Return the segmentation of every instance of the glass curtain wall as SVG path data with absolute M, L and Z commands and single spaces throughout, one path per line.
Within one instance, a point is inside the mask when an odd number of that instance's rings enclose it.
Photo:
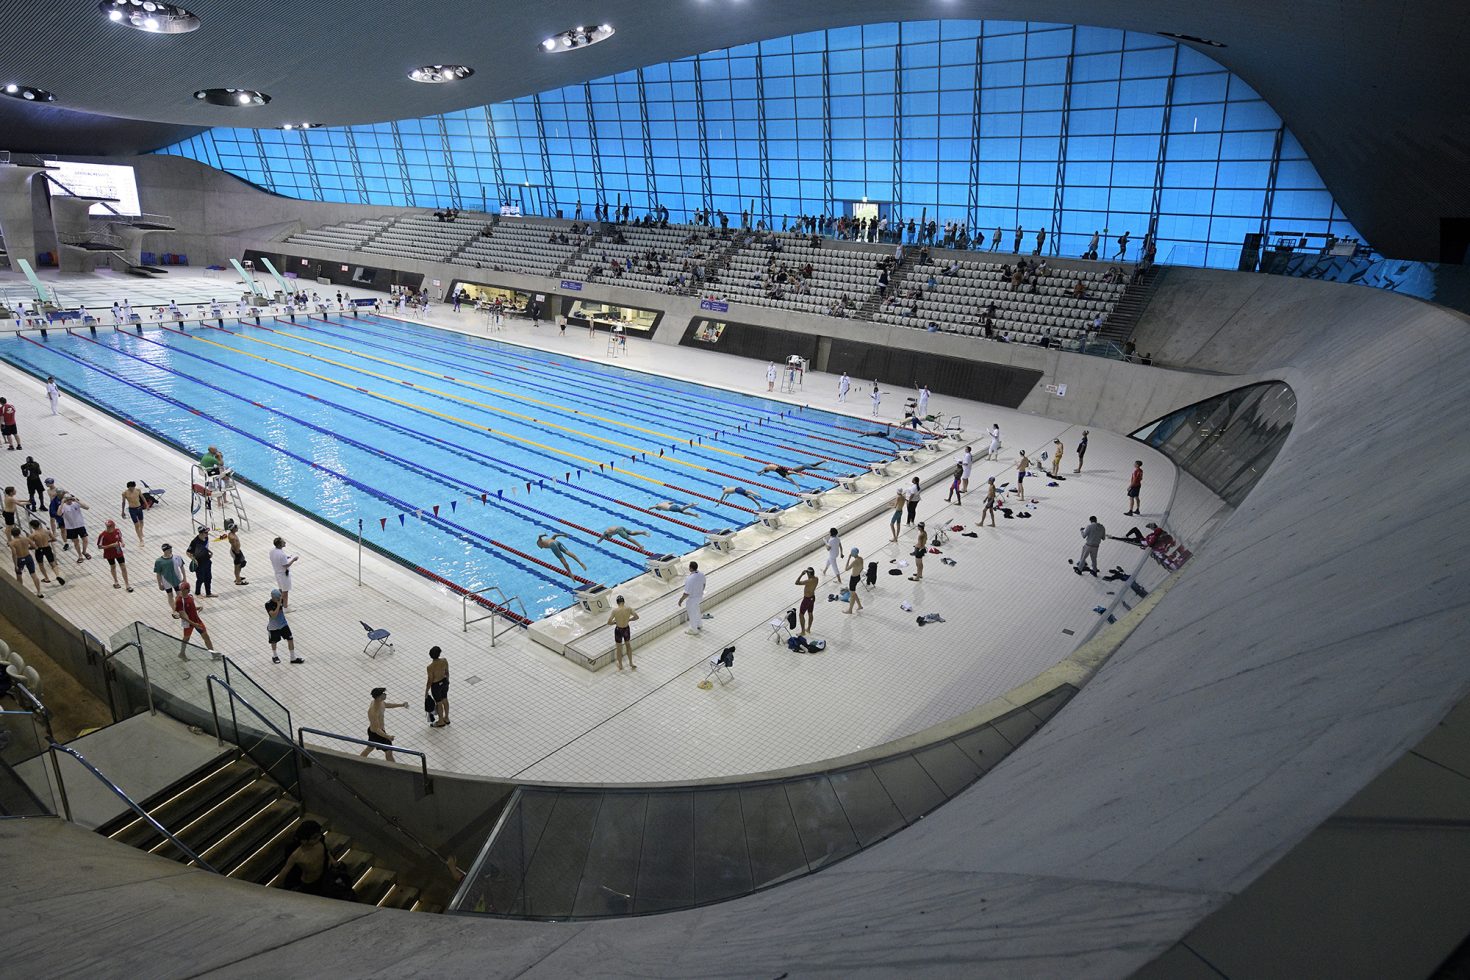
M 1161 261 L 1233 267 L 1247 233 L 1357 237 L 1282 119 L 1246 83 L 1191 47 L 1155 35 L 1092 27 L 1003 21 L 943 20 L 869 25 L 813 32 L 724 49 L 493 105 L 391 123 L 300 131 L 215 129 L 161 151 L 191 157 L 282 194 L 311 200 L 492 210 L 502 201 L 536 214 L 592 217 L 594 204 L 630 205 L 635 216 L 663 206 L 675 222 L 711 208 L 780 229 L 800 214 L 850 214 L 867 204 L 893 220 L 958 221 L 988 242 L 999 227 L 1007 250 L 1019 225 L 1029 252 L 1039 229 L 1047 230 L 1046 254 L 1077 256 L 1098 231 L 1106 259 L 1125 230 L 1134 243 L 1153 232 Z

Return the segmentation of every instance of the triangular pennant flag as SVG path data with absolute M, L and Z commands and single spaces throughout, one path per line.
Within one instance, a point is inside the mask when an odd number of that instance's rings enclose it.
M 387 517 L 383 518 L 380 518 L 380 530 L 386 530 L 386 523 Z
M 437 517 L 439 512 L 439 505 L 432 505 L 432 508 L 434 516 Z
M 452 512 L 457 512 L 457 500 L 451 500 L 450 504 Z
M 487 494 L 483 493 L 480 495 L 480 499 L 483 504 L 487 503 Z M 498 496 L 501 493 L 498 491 Z
M 567 471 L 564 478 L 564 482 L 570 482 L 571 478 L 571 471 Z
M 398 516 L 401 526 L 403 526 L 405 521 L 405 515 L 401 513 Z
M 527 482 L 525 485 L 526 492 L 529 493 L 531 488 L 531 483 Z

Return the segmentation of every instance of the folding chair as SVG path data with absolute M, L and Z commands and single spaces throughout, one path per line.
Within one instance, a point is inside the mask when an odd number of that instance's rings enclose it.
M 769 635 L 771 640 L 778 644 L 782 644 L 792 635 L 785 619 L 778 617 L 769 621 L 768 626 L 770 631 Z
M 371 658 L 375 658 L 384 646 L 392 648 L 392 644 L 388 642 L 392 632 L 386 629 L 375 629 L 360 620 L 360 624 L 364 629 L 368 640 L 363 652 Z
M 709 659 L 708 664 L 710 668 L 705 677 L 698 685 L 701 689 L 709 689 L 713 686 L 710 681 L 711 676 L 719 680 L 722 686 L 734 680 L 733 671 L 733 663 L 736 647 L 732 645 L 726 647 L 716 656 Z

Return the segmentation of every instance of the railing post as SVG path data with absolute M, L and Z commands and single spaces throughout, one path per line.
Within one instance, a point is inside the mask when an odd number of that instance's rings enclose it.
M 60 797 L 65 818 L 69 822 L 74 822 L 67 794 L 65 789 L 63 777 L 56 754 L 54 742 L 48 748 L 48 750 L 56 780 L 57 790 Z
M 222 746 L 224 743 L 216 702 L 214 687 L 214 678 L 212 674 L 207 681 L 207 687 L 209 695 L 211 711 L 216 731 L 217 741 L 217 745 Z

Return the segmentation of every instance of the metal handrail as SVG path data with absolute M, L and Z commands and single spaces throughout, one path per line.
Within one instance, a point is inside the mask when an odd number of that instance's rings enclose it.
M 125 792 L 95 767 L 80 753 L 71 748 L 51 741 L 48 749 L 53 753 L 53 762 L 55 752 L 62 752 L 72 757 L 129 807 L 133 812 L 146 821 L 156 830 L 177 847 L 195 864 L 207 871 L 217 874 L 221 873 L 202 858 L 144 809 Z M 63 788 L 62 799 L 68 821 L 72 821 L 69 803 Z
M 239 701 L 286 744 L 297 756 L 309 765 L 320 765 L 320 761 L 267 718 L 246 699 L 238 694 L 227 682 L 212 673 L 207 680 L 212 714 L 218 743 L 224 744 L 214 692 L 214 684 L 222 687 L 235 699 Z M 447 864 L 448 860 L 407 830 L 395 819 L 386 814 L 336 775 L 330 768 L 324 767 L 325 771 L 361 804 L 369 809 L 382 820 L 393 827 L 415 845 Z M 305 803 L 304 787 L 297 781 L 303 807 Z
M 255 690 L 259 691 L 286 715 L 286 728 L 288 732 L 292 729 L 290 710 L 250 676 L 241 666 L 230 657 L 225 656 L 221 658 L 226 672 L 226 680 L 228 684 L 231 668 L 237 671 L 251 683 Z
M 427 765 L 427 756 L 423 751 L 391 745 L 385 746 L 381 743 L 303 726 L 297 728 L 297 746 L 305 752 L 304 737 L 306 733 L 372 748 L 404 753 L 419 757 L 425 788 L 425 795 L 433 795 L 433 783 Z
M 462 596 L 462 608 L 463 632 L 467 632 L 470 624 L 482 621 L 487 619 L 491 620 L 491 646 L 494 647 L 498 636 L 510 630 L 497 631 L 495 621 L 497 617 L 504 616 L 513 626 L 517 625 L 505 615 L 509 610 L 512 602 L 519 607 L 522 619 L 529 621 L 524 604 L 519 596 L 507 597 L 498 586 L 489 586 L 480 589 L 463 591 Z M 483 596 L 488 593 L 493 593 L 499 596 L 499 603 L 486 601 L 490 609 L 488 614 L 471 619 L 468 615 L 468 604 L 472 598 Z

